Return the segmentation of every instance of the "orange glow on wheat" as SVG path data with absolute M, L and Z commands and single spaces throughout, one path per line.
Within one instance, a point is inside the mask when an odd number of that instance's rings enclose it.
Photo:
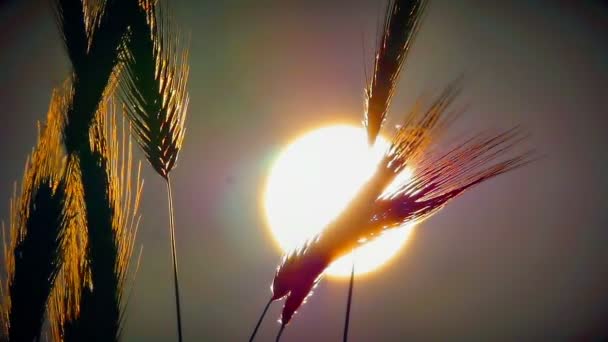
M 372 149 L 368 147 L 366 131 L 362 128 L 344 125 L 322 127 L 298 138 L 282 151 L 274 163 L 266 185 L 263 202 L 270 232 L 284 253 L 299 246 L 307 239 L 320 232 L 326 224 L 336 217 L 365 181 L 374 171 L 388 145 L 387 140 L 380 136 Z M 388 231 L 375 240 L 364 245 L 355 251 L 355 270 L 358 275 L 368 273 L 377 269 L 396 255 L 406 242 L 412 231 L 410 227 Z M 337 276 L 350 276 L 353 255 L 348 255 L 334 262 L 327 270 L 327 274 Z M 412 175 L 406 171 L 399 175 L 399 181 Z

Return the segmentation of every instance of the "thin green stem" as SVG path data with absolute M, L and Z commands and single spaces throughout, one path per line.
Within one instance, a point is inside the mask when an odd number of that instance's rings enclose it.
M 174 215 L 173 202 L 170 178 L 167 176 L 166 180 L 167 186 L 169 207 L 170 223 L 171 246 L 172 252 L 173 269 L 174 277 L 174 286 L 175 294 L 176 310 L 177 318 L 178 340 L 180 342 L 183 340 L 182 335 L 181 312 L 180 303 L 179 288 L 178 271 L 178 267 L 176 251 L 175 232 Z

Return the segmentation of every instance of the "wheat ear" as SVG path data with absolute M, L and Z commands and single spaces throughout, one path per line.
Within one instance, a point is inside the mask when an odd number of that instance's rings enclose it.
M 126 303 L 124 299 L 125 283 L 133 250 L 134 240 L 139 221 L 138 209 L 143 183 L 140 178 L 140 168 L 134 171 L 132 165 L 131 143 L 125 137 L 126 133 L 119 134 L 116 119 L 116 106 L 110 101 L 101 106 L 90 135 L 91 155 L 74 161 L 76 170 L 85 170 L 80 176 L 83 189 L 103 192 L 103 201 L 88 198 L 85 190 L 82 195 L 86 208 L 92 208 L 94 212 L 87 211 L 87 245 L 88 265 L 90 269 L 90 285 L 81 287 L 80 304 L 77 315 L 69 319 L 69 310 L 68 293 L 64 292 L 66 288 L 60 289 L 55 308 L 57 317 L 67 319 L 53 319 L 55 339 L 70 341 L 97 340 L 111 341 L 119 339 L 122 328 L 123 314 Z M 87 274 L 81 274 L 79 278 L 85 278 Z
M 375 57 L 373 74 L 366 89 L 365 113 L 364 124 L 367 129 L 368 141 L 370 146 L 374 144 L 385 120 L 398 81 L 399 75 L 419 27 L 426 4 L 425 0 L 394 0 L 388 2 L 384 20 L 382 35 Z M 346 308 L 343 341 L 347 341 L 351 304 L 353 296 L 355 264 L 353 259 Z
M 116 263 L 121 260 L 120 249 L 115 238 L 114 223 L 116 212 L 111 193 L 114 180 L 107 175 L 111 168 L 107 148 L 104 138 L 93 126 L 101 105 L 111 95 L 117 84 L 122 65 L 121 61 L 127 36 L 129 23 L 137 9 L 138 1 L 103 0 L 54 0 L 59 24 L 73 69 L 72 82 L 73 89 L 66 115 L 67 122 L 63 132 L 64 143 L 72 166 L 67 169 L 79 174 L 73 178 L 80 178 L 82 185 L 82 196 L 86 213 L 86 224 L 87 242 L 86 249 L 88 266 L 91 271 L 90 286 L 82 286 L 78 318 L 67 322 L 64 331 L 66 340 L 98 340 L 109 341 L 118 339 L 120 329 L 121 313 L 119 295 L 121 274 L 115 268 Z
M 451 84 L 433 103 L 426 111 L 414 110 L 407 116 L 405 125 L 399 130 L 372 178 L 363 186 L 341 214 L 318 235 L 309 240 L 300 248 L 287 255 L 277 269 L 273 283 L 273 299 L 286 298 L 281 318 L 282 324 L 288 324 L 296 311 L 306 300 L 331 262 L 349 253 L 364 241 L 370 241 L 381 234 L 386 228 L 396 228 L 407 222 L 414 222 L 428 217 L 442 208 L 447 202 L 461 194 L 464 190 L 503 173 L 524 166 L 528 161 L 528 153 L 518 154 L 514 157 L 507 157 L 521 141 L 516 130 L 494 135 L 483 135 L 479 138 L 459 145 L 455 152 L 439 159 L 433 158 L 437 138 L 453 117 L 447 109 L 460 89 Z M 389 193 L 391 201 L 385 202 L 385 193 L 398 174 L 408 166 L 415 168 L 421 164 L 421 176 L 412 184 L 418 184 L 411 193 L 407 184 L 394 193 Z M 404 194 L 410 197 L 399 197 Z
M 134 135 L 150 164 L 166 182 L 169 210 L 169 225 L 173 271 L 174 291 L 178 336 L 179 341 L 183 340 L 179 287 L 177 252 L 175 237 L 175 225 L 173 201 L 170 174 L 175 166 L 182 146 L 185 133 L 185 121 L 188 103 L 187 83 L 189 70 L 187 61 L 188 55 L 187 50 L 181 48 L 178 35 L 171 30 L 166 9 L 155 0 L 142 0 L 131 29 L 131 34 L 126 55 L 126 71 L 123 79 L 122 88 L 128 115 L 132 123 Z
M 365 112 L 364 123 L 367 129 L 368 137 L 370 145 L 374 143 L 379 133 L 387 114 L 390 103 L 395 91 L 400 72 L 416 35 L 426 4 L 427 0 L 390 0 L 387 6 L 381 38 L 375 56 L 373 73 L 365 92 Z
M 4 241 L 4 259 L 6 263 L 7 280 L 1 284 L 2 300 L 2 314 L 3 332 L 10 341 L 30 341 L 40 338 L 46 305 L 62 262 L 61 245 L 67 220 L 63 210 L 66 199 L 66 190 L 62 178 L 65 166 L 65 161 L 61 147 L 62 112 L 65 104 L 61 92 L 56 91 L 53 95 L 45 126 L 39 129 L 38 142 L 26 164 L 21 191 L 18 197 L 16 187 L 11 201 L 9 230 L 10 242 Z

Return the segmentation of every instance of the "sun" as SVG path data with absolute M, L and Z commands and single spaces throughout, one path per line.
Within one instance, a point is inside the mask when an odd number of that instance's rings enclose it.
M 288 252 L 299 246 L 309 238 L 320 232 L 333 218 L 337 216 L 368 178 L 372 175 L 388 145 L 384 137 L 379 137 L 373 149 L 368 146 L 366 133 L 364 128 L 346 125 L 335 125 L 321 128 L 308 133 L 298 138 L 280 153 L 273 165 L 265 189 L 263 203 L 269 229 L 274 239 L 283 252 Z M 368 273 L 378 268 L 392 258 L 405 244 L 412 231 L 412 227 L 404 227 L 399 229 L 388 231 L 378 238 L 358 248 L 352 255 L 346 256 L 336 261 L 327 269 L 326 274 L 336 276 L 349 276 L 354 259 L 356 275 Z M 404 172 L 399 177 L 408 177 L 408 173 Z

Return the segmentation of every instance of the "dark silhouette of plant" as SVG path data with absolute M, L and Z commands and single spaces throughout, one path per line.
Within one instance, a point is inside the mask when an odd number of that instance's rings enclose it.
M 187 83 L 189 70 L 187 60 L 187 50 L 182 50 L 179 44 L 179 37 L 169 25 L 166 8 L 162 8 L 153 0 L 145 0 L 140 3 L 139 9 L 131 27 L 131 36 L 125 56 L 126 64 L 122 87 L 127 113 L 133 125 L 133 133 L 151 165 L 166 182 L 169 208 L 169 225 L 173 266 L 174 290 L 177 318 L 178 340 L 182 342 L 182 329 L 177 254 L 176 248 L 174 214 L 170 175 L 175 165 L 182 146 L 185 132 L 185 121 L 188 103 Z
M 375 56 L 373 73 L 365 92 L 366 98 L 364 124 L 367 129 L 370 146 L 374 144 L 387 114 L 397 83 L 402 67 L 412 45 L 420 24 L 422 15 L 427 4 L 427 0 L 390 0 L 387 5 L 382 34 Z
M 349 253 L 364 241 L 370 241 L 386 230 L 400 227 L 405 223 L 419 222 L 429 217 L 468 189 L 484 181 L 527 164 L 533 156 L 529 153 L 517 153 L 512 157 L 508 157 L 523 137 L 518 128 L 496 134 L 480 134 L 455 145 L 445 152 L 430 146 L 451 118 L 443 115 L 455 95 L 454 88 L 449 87 L 426 112 L 414 111 L 408 115 L 406 122 L 396 135 L 374 175 L 359 191 L 343 212 L 318 235 L 312 238 L 301 248 L 286 256 L 277 269 L 272 286 L 272 300 L 286 298 L 282 313 L 280 334 L 322 276 L 325 269 L 336 259 Z M 415 171 L 411 180 L 399 185 L 395 190 L 385 193 L 396 177 L 405 167 L 413 167 Z
M 118 252 L 116 242 L 112 234 L 112 217 L 116 214 L 106 189 L 112 186 L 112 180 L 107 177 L 107 159 L 98 147 L 101 136 L 97 137 L 98 142 L 88 144 L 88 132 L 102 100 L 110 97 L 122 79 L 122 94 L 126 104 L 124 109 L 131 122 L 133 133 L 154 169 L 166 180 L 169 199 L 170 227 L 179 341 L 182 335 L 173 210 L 169 173 L 175 165 L 185 132 L 184 122 L 188 99 L 186 85 L 188 72 L 187 53 L 180 52 L 177 35 L 169 31 L 167 18 L 157 1 L 111 1 L 56 0 L 58 16 L 74 71 L 72 80 L 73 96 L 67 115 L 68 123 L 64 132 L 65 144 L 71 160 L 79 166 L 88 226 L 88 248 L 91 271 L 91 290 L 84 286 L 81 301 L 80 318 L 65 329 L 65 337 L 86 333 L 103 341 L 118 334 L 120 306 L 117 294 L 119 278 L 114 269 Z M 108 324 L 106 328 L 94 323 L 101 315 Z M 94 328 L 106 332 L 106 339 L 93 332 Z M 84 323 L 85 317 L 91 317 L 88 323 Z
M 39 133 L 38 143 L 26 164 L 21 191 L 18 197 L 16 187 L 11 203 L 9 231 L 9 245 L 4 237 L 4 259 L 6 263 L 7 281 L 2 283 L 2 313 L 3 333 L 11 341 L 31 341 L 39 337 L 44 318 L 44 314 L 48 298 L 61 265 L 61 243 L 67 219 L 64 214 L 64 204 L 66 200 L 66 187 L 61 178 L 65 164 L 61 147 L 62 110 L 64 105 L 59 94 L 55 93 L 52 99 L 46 123 Z
M 87 239 L 86 247 L 87 265 L 90 269 L 90 286 L 82 286 L 79 300 L 80 308 L 74 310 L 80 314 L 64 326 L 64 339 L 76 341 L 109 341 L 118 339 L 121 319 L 120 308 L 121 281 L 116 266 L 119 258 L 119 248 L 115 234 L 114 221 L 118 211 L 112 200 L 112 182 L 106 142 L 98 127 L 94 129 L 95 117 L 102 121 L 99 113 L 104 100 L 110 97 L 116 86 L 121 69 L 120 57 L 126 41 L 129 21 L 137 9 L 137 2 L 112 0 L 102 1 L 55 0 L 56 8 L 66 47 L 73 69 L 71 80 L 71 94 L 66 114 L 66 125 L 63 132 L 65 148 L 68 154 L 69 171 L 78 172 L 78 176 L 68 175 L 80 179 L 82 183 L 82 197 L 85 211 Z
M 443 208 L 448 202 L 462 194 L 468 189 L 489 179 L 527 164 L 534 158 L 531 152 L 518 153 L 516 148 L 524 136 L 518 128 L 495 134 L 479 134 L 456 144 L 444 152 L 437 143 L 442 134 L 456 118 L 459 111 L 448 111 L 460 91 L 460 81 L 455 81 L 423 111 L 419 102 L 409 113 L 395 135 L 375 173 L 359 191 L 341 213 L 319 234 L 313 237 L 299 248 L 286 255 L 278 267 L 271 287 L 272 295 L 259 320 L 250 339 L 252 341 L 271 301 L 286 298 L 281 317 L 281 326 L 276 339 L 279 340 L 286 326 L 322 277 L 324 271 L 336 259 L 350 253 L 356 248 L 380 235 L 384 230 L 398 228 L 407 223 L 421 222 Z M 369 143 L 374 143 L 385 118 L 403 62 L 418 26 L 426 1 L 397 1 L 389 3 L 382 39 L 377 51 L 374 72 L 367 91 L 365 127 L 367 127 Z M 343 339 L 347 339 L 354 276 L 351 274 Z M 414 171 L 411 180 L 395 184 L 397 177 L 407 167 Z
M 70 318 L 62 319 L 70 316 L 69 286 L 59 287 L 52 317 L 52 329 L 55 339 L 69 341 L 100 340 L 100 334 L 113 341 L 120 336 L 123 309 L 126 304 L 123 299 L 127 274 L 132 253 L 135 234 L 139 220 L 137 213 L 142 186 L 138 168 L 136 181 L 132 184 L 132 157 L 130 145 L 125 139 L 125 133 L 119 139 L 114 106 L 111 102 L 103 105 L 95 121 L 91 134 L 92 151 L 89 161 L 84 160 L 86 173 L 81 174 L 82 188 L 98 189 L 103 195 L 103 203 L 96 199 L 95 216 L 87 215 L 89 264 L 90 270 L 90 284 L 81 287 L 80 304 L 77 314 Z M 87 270 L 80 269 L 78 279 L 87 279 Z M 85 205 L 93 201 L 86 198 L 86 191 L 82 195 Z M 98 300 L 108 301 L 109 305 L 98 306 Z M 103 288 L 95 288 L 95 284 L 104 284 Z M 99 223 L 90 222 L 95 219 Z M 101 183 L 94 182 L 101 179 Z
M 125 141 L 125 132 L 119 137 L 115 115 L 117 105 L 111 98 L 124 74 L 126 106 L 122 109 L 131 120 L 130 126 L 153 166 L 166 180 L 171 200 L 169 173 L 175 165 L 184 134 L 183 128 L 187 99 L 185 88 L 188 70 L 185 58 L 177 60 L 172 38 L 166 28 L 166 17 L 159 14 L 157 1 L 123 0 L 54 0 L 58 22 L 72 67 L 72 73 L 61 90 L 54 95 L 49 120 L 54 130 L 46 129 L 27 169 L 22 194 L 12 206 L 11 223 L 11 245 L 5 249 L 8 271 L 6 304 L 2 306 L 4 327 L 9 338 L 16 341 L 29 340 L 40 337 L 45 308 L 48 308 L 52 336 L 55 340 L 76 341 L 108 341 L 119 340 L 125 301 L 125 287 L 138 220 L 137 211 L 141 189 L 138 170 L 136 183 L 131 182 L 132 170 L 131 144 Z M 172 242 L 176 281 L 177 273 L 172 204 L 170 202 Z M 181 321 L 178 307 L 179 336 L 181 341 Z M 49 145 L 47 136 L 53 136 L 53 150 Z M 134 91 L 143 97 L 134 99 Z
M 422 16 L 427 5 L 427 0 L 393 0 L 388 2 L 383 25 L 382 36 L 377 47 L 374 63 L 374 70 L 365 93 L 366 97 L 364 123 L 367 129 L 368 141 L 370 146 L 374 144 L 381 129 L 389 109 L 391 100 L 394 94 L 401 70 L 415 37 L 422 19 Z M 343 337 L 344 342 L 348 341 L 348 334 L 352 299 L 353 295 L 355 266 L 353 261 L 349 283 Z

